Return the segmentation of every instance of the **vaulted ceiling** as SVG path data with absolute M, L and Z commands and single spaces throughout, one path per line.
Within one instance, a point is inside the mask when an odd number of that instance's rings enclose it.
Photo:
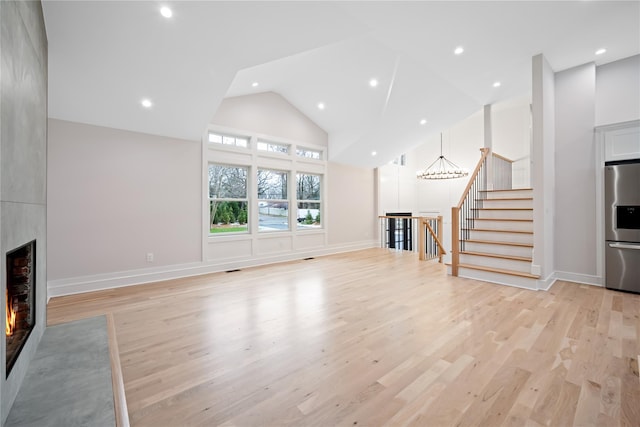
M 531 89 L 531 57 L 542 52 L 555 71 L 594 61 L 597 65 L 640 54 L 640 1 L 496 1 L 332 2 L 104 1 L 44 1 L 43 6 L 49 44 L 49 117 L 198 141 L 223 98 L 267 91 L 277 92 L 329 133 L 329 159 L 362 166 L 379 166 L 488 104 L 528 94 Z M 174 16 L 165 19 L 159 12 L 161 6 L 171 7 Z M 139 104 L 142 98 L 149 98 L 154 104 L 148 110 Z M 457 46 L 465 47 L 462 55 L 453 54 Z M 608 49 L 603 55 L 594 55 L 598 48 Z M 377 87 L 370 86 L 370 79 L 377 79 Z

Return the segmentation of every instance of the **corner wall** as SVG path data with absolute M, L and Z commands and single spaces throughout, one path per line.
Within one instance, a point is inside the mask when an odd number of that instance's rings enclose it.
M 555 77 L 555 160 L 556 170 L 555 207 L 556 211 L 555 226 L 555 265 L 556 275 L 566 280 L 572 280 L 584 283 L 601 284 L 596 269 L 597 262 L 596 239 L 596 185 L 594 129 L 596 109 L 596 64 L 590 63 L 557 73 Z
M 35 325 L 8 378 L 6 376 L 6 338 L 2 338 L 0 364 L 0 423 L 4 423 L 22 382 L 29 364 L 34 355 L 46 326 L 47 276 L 47 251 L 46 209 L 47 187 L 46 177 L 47 127 L 47 40 L 40 1 L 1 1 L 0 6 L 0 49 L 2 53 L 0 76 L 0 256 L 1 273 L 0 286 L 3 302 L 6 297 L 6 252 L 36 239 L 36 320 Z M 1 317 L 6 318 L 5 304 L 1 304 Z
M 532 184 L 534 191 L 534 250 L 532 272 L 539 274 L 544 287 L 552 285 L 555 269 L 554 241 L 555 237 L 554 218 L 556 213 L 555 200 L 555 103 L 554 73 L 542 53 L 533 57 L 532 63 Z

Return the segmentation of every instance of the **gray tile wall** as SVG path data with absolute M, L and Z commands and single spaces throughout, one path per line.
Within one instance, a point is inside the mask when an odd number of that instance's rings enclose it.
M 0 283 L 1 301 L 5 301 L 6 277 L 6 252 L 34 239 L 37 241 L 36 302 L 36 327 L 30 336 L 8 378 L 5 370 L 6 360 L 5 339 L 1 339 L 0 352 L 0 420 L 3 424 L 7 416 L 46 326 L 46 175 L 47 125 L 47 42 L 42 9 L 40 1 L 0 1 L 0 49 L 2 53 L 0 68 Z M 2 318 L 6 316 L 5 304 L 0 304 Z

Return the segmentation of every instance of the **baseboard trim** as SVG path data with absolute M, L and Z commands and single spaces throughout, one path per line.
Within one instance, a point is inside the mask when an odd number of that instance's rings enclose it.
M 89 292 L 175 279 L 206 274 L 222 272 L 230 270 L 297 260 L 305 258 L 330 255 L 378 247 L 379 241 L 366 240 L 347 244 L 332 245 L 299 251 L 267 256 L 228 260 L 219 263 L 209 262 L 200 262 L 151 268 L 94 275 L 47 281 L 48 299 L 55 297 Z
M 590 285 L 602 287 L 604 286 L 604 279 L 598 276 L 575 273 L 555 271 L 556 280 L 560 280 Z
M 537 286 L 538 290 L 547 291 L 548 291 L 555 282 L 556 280 L 556 272 L 552 272 L 548 277 L 544 279 L 539 279 L 537 282 Z

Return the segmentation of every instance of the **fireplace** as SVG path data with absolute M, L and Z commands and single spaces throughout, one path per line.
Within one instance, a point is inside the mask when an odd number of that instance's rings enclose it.
M 36 318 L 35 305 L 36 282 L 35 278 L 36 256 L 36 241 L 34 240 L 7 253 L 6 258 L 6 266 L 7 272 L 6 283 L 6 375 L 8 376 L 23 347 L 35 325 Z

